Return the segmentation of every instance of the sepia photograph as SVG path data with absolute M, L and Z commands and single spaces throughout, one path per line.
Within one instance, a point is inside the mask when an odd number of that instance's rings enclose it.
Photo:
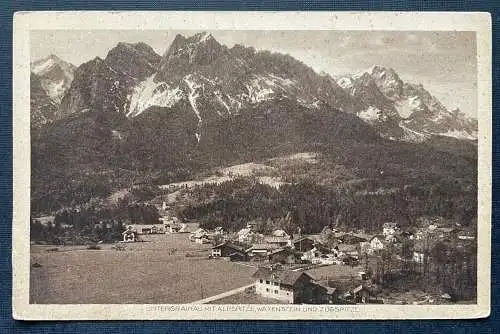
M 27 130 L 21 162 L 25 172 L 23 219 L 12 224 L 22 229 L 23 268 L 22 290 L 28 307 L 71 307 L 77 305 L 149 305 L 144 311 L 175 318 L 184 311 L 233 311 L 243 318 L 257 317 L 265 311 L 279 312 L 313 310 L 321 314 L 351 312 L 355 318 L 371 318 L 362 308 L 376 309 L 416 307 L 421 311 L 451 307 L 479 306 L 478 284 L 489 285 L 489 276 L 479 274 L 482 258 L 489 267 L 489 233 L 490 228 L 487 186 L 480 185 L 480 173 L 488 175 L 489 160 L 481 164 L 481 153 L 486 150 L 488 131 L 481 130 L 480 117 L 492 117 L 488 106 L 491 90 L 481 92 L 481 52 L 492 44 L 470 29 L 372 29 L 316 29 L 303 26 L 241 28 L 216 25 L 124 26 L 75 26 L 64 21 L 67 28 L 32 27 L 25 35 L 22 63 L 24 96 L 23 129 Z

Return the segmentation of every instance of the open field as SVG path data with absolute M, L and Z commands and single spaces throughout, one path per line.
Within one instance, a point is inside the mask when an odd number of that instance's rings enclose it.
M 53 246 L 44 246 L 32 245 L 31 250 L 30 303 L 76 304 L 103 303 L 187 303 L 214 295 L 252 283 L 251 276 L 256 269 L 255 268 L 221 260 L 208 260 L 210 246 L 195 244 L 188 240 L 188 234 L 142 236 L 145 242 L 129 243 L 124 251 L 113 250 L 112 245 L 99 245 L 102 250 L 88 250 L 83 246 L 57 246 L 58 251 L 49 251 Z M 42 267 L 32 267 L 36 262 Z

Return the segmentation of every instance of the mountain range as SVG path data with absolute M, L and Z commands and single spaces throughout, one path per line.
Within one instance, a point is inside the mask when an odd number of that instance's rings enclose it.
M 211 34 L 199 33 L 189 37 L 177 35 L 162 57 L 145 43 L 120 43 L 108 52 L 104 59 L 97 57 L 75 68 L 54 55 L 31 64 L 32 178 L 32 198 L 64 202 L 83 194 L 88 198 L 105 195 L 109 188 L 123 186 L 124 177 L 154 177 L 158 183 L 180 180 L 212 167 L 273 157 L 281 154 L 308 151 L 338 152 L 344 163 L 350 162 L 353 168 L 376 169 L 372 160 L 363 165 L 361 156 L 384 151 L 382 159 L 398 172 L 416 167 L 420 172 L 433 165 L 427 173 L 473 175 L 477 133 L 477 121 L 466 117 L 460 110 L 450 111 L 422 86 L 404 82 L 394 70 L 377 65 L 356 75 L 338 78 L 318 73 L 300 61 L 290 56 L 239 45 L 230 48 L 217 42 Z M 410 151 L 419 159 L 417 168 L 414 160 Z
M 182 101 L 188 102 L 199 121 L 199 126 L 205 120 L 237 114 L 264 101 L 283 98 L 292 99 L 311 110 L 327 107 L 354 114 L 377 129 L 382 136 L 390 139 L 422 142 L 434 135 L 449 136 L 461 139 L 477 140 L 477 120 L 467 117 L 459 110 L 449 110 L 421 85 L 404 82 L 393 69 L 376 66 L 354 75 L 335 79 L 326 74 L 318 74 L 301 62 L 287 55 L 275 54 L 239 45 L 229 48 L 218 43 L 211 34 L 199 33 L 187 38 L 178 34 L 162 58 L 150 47 L 144 43 L 120 43 L 108 53 L 105 59 L 96 58 L 76 68 L 55 56 L 51 56 L 32 63 L 32 119 L 35 126 L 76 113 L 89 110 L 117 111 L 132 119 L 152 107 L 171 107 Z

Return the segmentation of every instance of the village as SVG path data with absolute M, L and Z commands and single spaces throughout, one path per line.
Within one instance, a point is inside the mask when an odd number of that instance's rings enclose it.
M 188 225 L 173 215 L 163 202 L 161 224 L 143 225 L 129 225 L 123 233 L 122 244 L 140 242 L 149 236 L 165 234 L 175 238 L 186 239 L 194 245 L 199 245 L 208 251 L 207 260 L 217 262 L 222 261 L 231 262 L 256 269 L 249 279 L 254 283 L 197 301 L 201 303 L 222 303 L 227 304 L 250 303 L 327 304 L 391 303 L 400 304 L 410 303 L 417 304 L 450 303 L 459 299 L 451 290 L 441 289 L 411 294 L 409 286 L 413 284 L 407 277 L 430 282 L 429 273 L 437 271 L 443 280 L 446 276 L 446 264 L 436 263 L 436 252 L 441 251 L 445 257 L 450 251 L 439 247 L 446 245 L 454 249 L 474 250 L 476 234 L 472 229 L 453 225 L 437 217 L 425 217 L 418 222 L 418 227 L 403 229 L 396 223 L 391 222 L 385 223 L 379 233 L 371 234 L 360 231 L 344 231 L 328 225 L 318 234 L 301 234 L 300 229 L 294 233 L 287 233 L 284 229 L 278 228 L 267 234 L 260 233 L 262 221 L 250 220 L 245 227 L 237 231 L 225 231 L 221 226 L 211 230 L 199 228 L 189 231 Z M 404 292 L 389 291 L 392 283 Z

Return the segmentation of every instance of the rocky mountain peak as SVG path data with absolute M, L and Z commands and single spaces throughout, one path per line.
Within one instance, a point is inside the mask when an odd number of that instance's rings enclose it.
M 372 77 L 382 93 L 391 99 L 395 99 L 399 98 L 402 92 L 403 86 L 403 82 L 399 76 L 394 69 L 385 67 L 378 65 L 376 65 L 371 68 L 370 76 Z
M 227 48 L 218 43 L 210 33 L 201 32 L 187 38 L 179 34 L 177 35 L 160 62 L 158 74 L 155 80 L 166 80 L 170 74 L 179 75 L 184 74 L 198 67 L 208 66 L 212 64 L 222 55 L 227 51 Z
M 130 76 L 130 77 L 142 80 L 151 75 L 157 68 L 161 58 L 151 47 L 144 43 L 127 43 L 119 42 L 117 46 L 110 50 L 107 55 L 105 61 L 111 67 Z
M 393 68 L 375 65 L 351 77 L 341 77 L 337 81 L 340 86 L 365 105 L 365 109 L 356 114 L 370 124 L 376 124 L 377 128 L 383 125 L 382 134 L 386 133 L 389 138 L 413 141 L 418 137 L 418 141 L 426 140 L 432 135 L 450 136 L 463 139 L 475 139 L 477 132 L 477 122 L 472 121 L 459 111 L 449 111 L 437 98 L 427 91 L 421 83 L 416 84 L 404 82 Z M 401 138 L 393 134 L 402 134 Z
M 38 126 L 52 121 L 57 110 L 64 96 L 67 92 L 74 78 L 74 72 L 77 68 L 70 63 L 53 54 L 35 61 L 30 64 L 32 80 L 32 87 L 37 91 L 35 99 L 31 99 L 32 107 L 36 114 L 32 119 L 33 125 Z

